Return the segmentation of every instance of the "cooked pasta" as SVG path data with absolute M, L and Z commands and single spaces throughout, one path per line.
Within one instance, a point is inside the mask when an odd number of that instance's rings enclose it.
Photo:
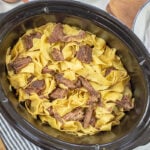
M 57 23 L 48 23 L 43 26 L 28 30 L 18 41 L 13 48 L 8 48 L 6 59 L 6 64 L 8 72 L 8 78 L 10 82 L 11 89 L 14 88 L 19 102 L 24 105 L 26 109 L 32 117 L 36 119 L 39 118 L 43 124 L 47 123 L 52 127 L 61 131 L 80 136 L 85 135 L 92 135 L 102 131 L 111 131 L 113 125 L 120 125 L 120 121 L 124 116 L 126 111 L 130 111 L 134 106 L 134 100 L 130 85 L 130 78 L 120 59 L 120 57 L 116 55 L 116 49 L 108 46 L 104 40 L 91 33 L 66 24 Z

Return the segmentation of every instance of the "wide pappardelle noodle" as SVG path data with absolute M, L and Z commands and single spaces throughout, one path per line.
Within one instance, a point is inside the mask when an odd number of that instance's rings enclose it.
M 66 24 L 57 23 L 48 23 L 43 26 L 28 30 L 18 41 L 14 47 L 8 49 L 7 53 L 6 62 L 8 73 L 8 78 L 10 82 L 11 88 L 15 89 L 19 103 L 22 103 L 30 114 L 36 119 L 37 115 L 43 123 L 47 123 L 52 127 L 61 131 L 80 136 L 85 135 L 92 135 L 102 131 L 110 131 L 114 125 L 119 125 L 121 120 L 125 114 L 125 112 L 131 110 L 134 106 L 134 97 L 133 99 L 130 84 L 130 78 L 120 59 L 116 54 L 116 49 L 107 46 L 105 40 L 102 39 L 91 33 Z

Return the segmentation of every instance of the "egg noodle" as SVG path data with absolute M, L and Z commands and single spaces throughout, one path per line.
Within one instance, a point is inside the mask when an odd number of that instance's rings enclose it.
M 85 135 L 92 135 L 102 131 L 111 131 L 113 125 L 120 125 L 120 121 L 124 116 L 126 111 L 128 111 L 132 109 L 134 105 L 134 97 L 133 99 L 130 84 L 130 78 L 120 59 L 120 57 L 116 55 L 116 49 L 107 46 L 105 40 L 102 39 L 91 33 L 66 24 L 48 23 L 44 25 L 33 29 L 29 29 L 18 41 L 13 48 L 8 49 L 6 58 L 6 62 L 8 73 L 8 78 L 10 82 L 10 89 L 15 89 L 19 103 L 24 104 L 26 109 L 35 119 L 39 118 L 43 124 L 47 123 L 52 127 L 61 131 L 80 136 Z

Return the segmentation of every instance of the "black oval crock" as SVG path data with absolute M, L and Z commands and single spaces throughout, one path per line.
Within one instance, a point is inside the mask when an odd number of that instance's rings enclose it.
M 91 150 L 97 150 L 101 149 L 110 150 L 129 150 L 141 145 L 148 143 L 150 140 L 150 72 L 150 59 L 147 51 L 140 40 L 136 37 L 132 31 L 127 28 L 127 27 L 105 12 L 97 8 L 79 2 L 67 0 L 43 0 L 24 4 L 10 11 L 1 18 L 0 23 L 0 57 L 1 55 L 0 64 L 0 106 L 1 112 L 10 124 L 20 133 L 30 141 L 45 149 L 58 149 Z M 18 104 L 17 100 L 13 92 L 10 92 L 9 87 L 9 83 L 7 79 L 7 73 L 5 63 L 5 59 L 7 48 L 11 47 L 15 44 L 19 37 L 25 33 L 27 29 L 33 28 L 44 24 L 48 22 L 59 22 L 64 23 L 82 28 L 84 30 L 90 31 L 100 37 L 104 38 L 109 46 L 117 48 L 117 53 L 120 57 L 131 78 L 131 83 L 133 94 L 135 98 L 135 108 L 131 111 L 126 113 L 126 115 L 122 120 L 120 125 L 113 128 L 111 132 L 105 132 L 90 136 L 79 137 L 60 132 L 46 125 L 41 125 L 40 121 L 32 119 L 22 106 Z

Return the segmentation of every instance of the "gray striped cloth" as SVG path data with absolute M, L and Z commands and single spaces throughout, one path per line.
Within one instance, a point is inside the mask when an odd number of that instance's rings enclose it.
M 23 137 L 12 128 L 7 122 L 4 118 L 0 112 L 0 134 L 1 138 L 3 141 L 7 149 L 8 150 L 42 150 L 42 149 L 38 147 Z M 150 143 L 146 144 L 148 145 L 141 146 L 134 149 L 135 150 L 150 150 Z
M 10 126 L 0 112 L 0 134 L 1 138 L 3 141 L 5 145 L 7 150 L 42 150 L 42 149 L 38 147 L 26 139 L 18 133 Z

